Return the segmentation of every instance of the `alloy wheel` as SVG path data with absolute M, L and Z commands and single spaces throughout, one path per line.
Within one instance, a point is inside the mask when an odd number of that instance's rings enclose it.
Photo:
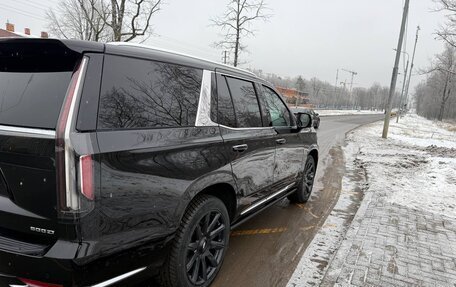
M 191 237 L 190 241 L 187 246 L 186 269 L 188 278 L 193 285 L 202 285 L 212 277 L 221 263 L 226 245 L 225 238 L 226 238 L 225 234 L 227 231 L 226 224 L 221 213 L 217 211 L 211 211 L 201 217 L 201 218 L 194 228 Z

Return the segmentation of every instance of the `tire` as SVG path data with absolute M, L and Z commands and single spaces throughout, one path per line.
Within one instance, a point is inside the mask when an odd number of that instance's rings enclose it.
M 167 259 L 161 271 L 160 278 L 160 282 L 162 286 L 171 287 L 182 287 L 186 286 L 193 287 L 205 287 L 210 285 L 215 278 L 221 267 L 229 243 L 230 223 L 229 215 L 225 206 L 217 197 L 203 195 L 193 199 L 184 215 L 173 242 Z
M 288 196 L 289 200 L 294 203 L 306 203 L 310 197 L 313 187 L 315 177 L 316 169 L 316 164 L 313 156 L 308 156 L 305 165 L 305 169 L 302 178 L 298 184 L 297 190 Z

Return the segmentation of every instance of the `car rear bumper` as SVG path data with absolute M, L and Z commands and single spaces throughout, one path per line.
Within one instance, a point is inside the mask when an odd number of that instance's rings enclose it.
M 82 259 L 77 253 L 81 245 L 78 243 L 58 242 L 43 256 L 34 256 L 19 254 L 4 250 L 0 250 L 0 286 L 9 286 L 13 287 L 28 286 L 18 278 L 33 280 L 53 284 L 60 286 L 94 286 L 98 287 L 109 286 L 122 281 L 122 286 L 127 286 L 128 279 L 139 276 L 150 276 L 157 272 L 159 268 L 163 263 L 168 252 L 170 239 L 168 238 L 148 245 L 129 250 L 107 257 L 103 257 L 84 265 L 77 265 L 74 258 L 78 256 L 78 260 Z

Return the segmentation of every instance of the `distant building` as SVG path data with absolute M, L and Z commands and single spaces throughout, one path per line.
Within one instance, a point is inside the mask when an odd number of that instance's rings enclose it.
M 36 38 L 48 38 L 49 36 L 47 32 L 41 32 L 40 36 L 36 36 L 31 34 L 31 32 L 30 28 L 24 28 L 24 32 L 23 33 L 15 31 L 15 25 L 11 23 L 6 23 L 6 29 L 4 29 L 0 28 L 0 38 L 12 37 L 27 38 L 25 37 Z
M 281 94 L 289 105 L 292 106 L 296 104 L 296 99 L 297 101 L 299 106 L 309 106 L 310 99 L 309 97 L 309 93 L 301 91 L 294 89 L 280 87 L 276 87 L 276 88 Z

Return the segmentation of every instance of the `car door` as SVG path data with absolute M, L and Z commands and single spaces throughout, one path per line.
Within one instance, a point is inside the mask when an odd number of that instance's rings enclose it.
M 274 127 L 276 134 L 275 138 L 276 150 L 274 169 L 274 184 L 277 189 L 282 188 L 289 187 L 298 181 L 303 171 L 304 161 L 306 152 L 304 134 L 299 133 L 295 125 L 295 121 L 291 113 L 282 99 L 273 89 L 263 84 L 261 88 L 264 101 L 270 116 L 270 121 L 268 125 Z
M 262 114 L 257 97 L 257 92 L 253 81 L 246 79 L 237 78 L 230 75 L 221 74 L 217 74 L 218 113 L 217 120 L 220 125 L 221 134 L 229 154 L 233 172 L 238 190 L 241 195 L 240 201 L 241 209 L 248 208 L 257 201 L 270 193 L 270 187 L 273 182 L 273 170 L 275 151 L 275 143 L 276 131 L 271 127 L 264 127 L 263 124 Z M 255 208 L 250 208 L 242 213 L 245 213 Z

